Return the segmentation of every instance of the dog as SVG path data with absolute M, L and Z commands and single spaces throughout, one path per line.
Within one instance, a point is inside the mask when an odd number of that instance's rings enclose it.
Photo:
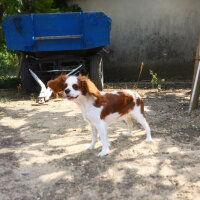
M 59 91 L 64 91 L 64 95 L 68 100 L 73 101 L 77 104 L 82 112 L 84 119 L 89 123 L 91 127 L 92 137 L 92 142 L 88 145 L 87 149 L 94 149 L 97 141 L 97 134 L 98 132 L 102 143 L 102 149 L 98 156 L 106 156 L 109 152 L 109 143 L 107 137 L 106 127 L 113 122 L 117 120 L 123 120 L 127 123 L 128 127 L 128 132 L 123 135 L 129 136 L 131 135 L 132 125 L 132 120 L 135 119 L 141 124 L 146 131 L 146 142 L 152 142 L 151 131 L 149 125 L 147 122 L 146 117 L 144 111 L 144 104 L 142 99 L 138 93 L 129 90 L 110 92 L 105 92 L 99 91 L 95 85 L 90 79 L 85 76 L 69 76 L 61 75 L 48 85 L 53 91 L 55 87 L 59 87 Z

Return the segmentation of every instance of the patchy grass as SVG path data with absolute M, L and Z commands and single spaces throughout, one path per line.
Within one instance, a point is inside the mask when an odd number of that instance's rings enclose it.
M 0 103 L 6 103 L 12 100 L 10 99 L 5 97 L 1 97 L 0 99 Z

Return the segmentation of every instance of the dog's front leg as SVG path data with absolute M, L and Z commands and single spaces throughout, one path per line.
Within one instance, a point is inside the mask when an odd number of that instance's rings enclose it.
M 96 128 L 92 125 L 91 126 L 92 140 L 91 144 L 89 144 L 85 147 L 88 149 L 95 149 L 95 145 L 97 141 L 97 132 Z
M 101 157 L 107 155 L 109 151 L 109 143 L 107 137 L 106 127 L 104 123 L 103 122 L 101 123 L 95 125 L 95 126 L 99 133 L 102 144 L 102 151 L 97 155 Z

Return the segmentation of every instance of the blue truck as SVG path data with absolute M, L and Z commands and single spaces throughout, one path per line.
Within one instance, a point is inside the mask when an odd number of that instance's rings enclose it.
M 78 72 L 85 75 L 89 75 L 96 85 L 101 90 L 103 87 L 103 57 L 102 52 L 105 46 L 110 44 L 111 19 L 102 12 L 75 12 L 73 13 L 38 14 L 18 15 L 12 15 L 7 17 L 3 22 L 3 27 L 6 43 L 8 49 L 18 51 L 20 54 L 20 66 L 19 75 L 21 79 L 23 89 L 28 92 L 31 92 L 37 90 L 37 85 L 30 73 L 29 69 L 35 72 L 45 84 L 49 79 L 53 78 L 62 72 L 67 73 L 74 69 L 76 66 L 81 64 L 83 66 Z

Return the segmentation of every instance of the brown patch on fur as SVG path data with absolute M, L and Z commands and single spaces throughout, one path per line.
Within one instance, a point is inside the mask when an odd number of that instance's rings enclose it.
M 78 85 L 83 95 L 89 94 L 95 96 L 95 97 L 99 97 L 101 96 L 99 91 L 93 82 L 85 76 L 78 76 Z
M 123 92 L 118 92 L 118 94 L 116 94 L 108 93 L 103 96 L 102 96 L 95 101 L 94 106 L 99 107 L 103 106 L 103 109 L 101 113 L 101 119 L 105 119 L 109 114 L 115 113 L 119 113 L 121 116 L 127 114 L 131 109 L 132 111 L 135 105 L 135 101 L 134 103 L 133 98 L 130 94 Z
M 115 113 L 119 113 L 121 116 L 126 114 L 135 107 L 135 102 L 133 101 L 133 97 L 129 94 L 125 92 L 118 92 L 117 94 L 109 93 L 104 94 L 106 95 L 101 95 L 101 94 L 93 82 L 85 76 L 79 76 L 78 79 L 78 85 L 83 95 L 85 95 L 89 94 L 95 97 L 96 97 L 94 104 L 95 107 L 99 107 L 103 106 L 103 110 L 101 112 L 101 116 L 100 114 L 101 119 L 105 119 L 109 114 Z
M 141 106 L 141 112 L 146 119 L 146 116 L 144 112 L 144 104 L 142 99 L 141 98 L 137 98 L 136 102 L 137 106 Z
M 58 98 L 58 93 L 64 94 L 64 91 L 67 86 L 67 84 L 65 82 L 67 78 L 67 76 L 62 74 L 61 75 L 56 78 L 56 79 L 48 81 L 47 86 L 51 88 L 54 94 L 55 98 Z

